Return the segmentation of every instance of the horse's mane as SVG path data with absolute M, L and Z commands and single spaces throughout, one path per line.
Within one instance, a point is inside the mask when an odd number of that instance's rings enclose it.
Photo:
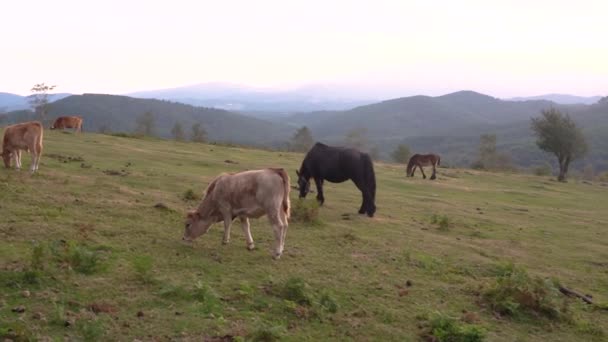
M 416 154 L 411 157 L 410 158 L 407 165 L 407 172 L 409 173 L 414 165 L 415 162 L 419 155 L 417 154 Z

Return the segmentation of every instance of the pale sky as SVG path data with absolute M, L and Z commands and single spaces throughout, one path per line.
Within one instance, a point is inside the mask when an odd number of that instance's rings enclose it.
M 553 93 L 568 93 L 576 95 L 608 95 L 608 1 L 515 0 L 511 1 L 423 1 L 389 0 L 347 1 L 317 0 L 294 1 L 284 0 L 202 1 L 56 0 L 52 1 L 2 0 L 0 15 L 0 91 L 26 95 L 33 84 L 41 82 L 58 85 L 56 91 L 75 93 L 91 92 L 116 94 L 210 82 L 227 82 L 259 87 L 290 87 L 312 83 L 349 84 L 392 96 L 421 94 L 436 95 L 463 89 L 474 90 L 498 97 L 525 96 Z

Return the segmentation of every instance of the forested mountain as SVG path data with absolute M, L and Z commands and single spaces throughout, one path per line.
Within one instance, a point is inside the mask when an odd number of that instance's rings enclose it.
M 135 130 L 137 118 L 148 112 L 153 115 L 156 135 L 163 137 L 170 137 L 172 127 L 179 121 L 188 137 L 191 126 L 196 123 L 201 123 L 208 134 L 209 140 L 216 141 L 256 145 L 275 145 L 287 140 L 294 130 L 290 127 L 279 123 L 273 123 L 223 110 L 199 107 L 166 101 L 149 99 L 138 99 L 124 96 L 93 94 L 71 96 L 53 103 L 49 107 L 49 119 L 62 115 L 78 115 L 84 118 L 84 131 L 97 131 L 101 129 L 117 132 L 131 132 Z M 8 114 L 7 122 L 22 121 L 26 118 L 33 118 L 33 113 L 16 112 Z
M 29 100 L 29 96 L 23 96 L 15 94 L 7 93 L 0 92 L 0 113 L 11 111 L 27 109 L 30 108 Z M 61 99 L 71 95 L 67 93 L 58 93 L 54 94 L 49 94 L 48 97 L 49 102 L 53 102 Z
M 577 96 L 566 94 L 547 94 L 543 95 L 528 97 L 516 97 L 507 100 L 514 101 L 544 100 L 551 101 L 558 104 L 585 104 L 589 105 L 597 103 L 601 98 L 601 96 L 591 96 L 587 97 L 581 96 Z
M 588 156 L 574 164 L 574 168 L 589 164 L 598 170 L 608 170 L 608 103 L 604 102 L 592 105 L 560 105 L 546 100 L 520 101 L 506 101 L 470 91 L 463 91 L 438 97 L 418 96 L 395 99 L 359 107 L 346 111 L 330 111 L 295 114 L 283 120 L 295 126 L 309 126 L 315 139 L 335 144 L 345 144 L 348 133 L 362 129 L 369 149 L 376 147 L 385 159 L 397 145 L 402 143 L 408 145 L 412 151 L 419 153 L 436 152 L 444 155 L 443 161 L 452 165 L 468 166 L 476 159 L 480 134 L 496 134 L 499 151 L 509 155 L 516 166 L 537 165 L 555 159 L 536 148 L 530 125 L 530 118 L 540 115 L 541 110 L 554 107 L 570 115 L 583 129 L 587 136 L 591 148 Z

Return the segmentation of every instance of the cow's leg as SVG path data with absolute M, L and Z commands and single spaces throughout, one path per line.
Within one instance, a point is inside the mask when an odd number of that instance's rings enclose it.
M 246 239 L 247 244 L 247 248 L 248 250 L 252 250 L 256 247 L 255 246 L 250 230 L 250 225 L 249 221 L 247 217 L 241 216 L 240 219 L 242 226 L 243 231 Z
M 323 179 L 321 178 L 314 178 L 317 190 L 317 195 L 316 197 L 321 206 L 324 202 L 323 187 Z
M 280 215 L 276 212 L 274 212 L 268 215 L 270 224 L 271 223 L 275 239 L 273 250 L 273 259 L 279 259 L 282 253 L 283 249 L 282 243 L 283 231 L 283 226 L 280 219 Z
M 15 150 L 14 153 L 13 157 L 15 166 L 16 169 L 19 170 L 21 169 L 21 150 Z
M 281 251 L 285 250 L 284 249 L 285 242 L 287 230 L 288 228 L 288 221 L 286 216 L 282 211 L 280 215 L 282 225 L 282 229 L 281 246 Z
M 223 213 L 224 223 L 224 231 L 222 243 L 227 245 L 230 241 L 230 235 L 232 220 L 232 216 L 229 212 L 227 213 Z

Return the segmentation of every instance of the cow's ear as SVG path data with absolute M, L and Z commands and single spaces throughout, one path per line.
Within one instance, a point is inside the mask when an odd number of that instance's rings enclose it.
M 194 211 L 189 211 L 187 214 L 187 218 L 193 220 L 199 220 L 200 218 L 200 216 L 198 212 Z

